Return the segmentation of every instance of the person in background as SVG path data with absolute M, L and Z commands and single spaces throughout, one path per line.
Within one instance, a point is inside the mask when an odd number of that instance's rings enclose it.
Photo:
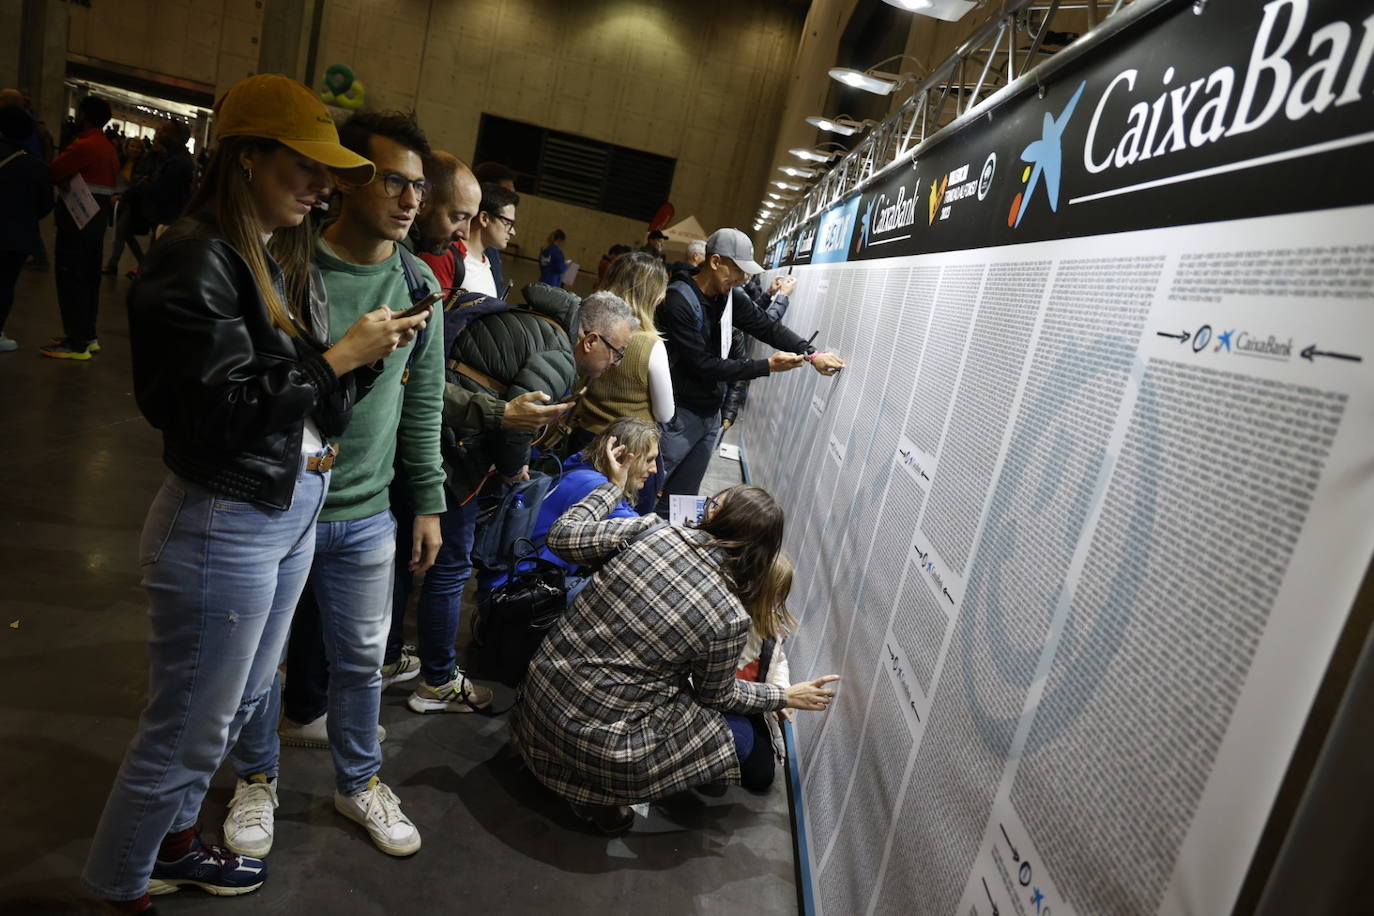
M 706 259 L 694 273 L 675 276 L 656 314 L 656 324 L 666 339 L 677 413 L 664 428 L 661 451 L 667 476 L 658 506 L 659 514 L 666 518 L 670 495 L 696 495 L 719 437 L 721 409 L 729 382 L 794 369 L 808 362 L 820 374 L 830 376 L 843 369 L 845 363 L 835 354 L 816 351 L 807 341 L 777 321 L 771 320 L 737 287 L 762 270 L 753 259 L 753 247 L 748 237 L 737 228 L 718 229 L 707 241 Z M 779 349 L 766 359 L 729 359 L 732 326 Z
M 654 312 L 664 297 L 668 278 L 658 260 L 645 252 L 631 251 L 618 257 L 607 273 L 606 290 L 619 296 L 631 305 L 640 321 L 640 327 L 632 336 L 624 358 L 616 370 L 590 382 L 573 416 L 573 425 L 577 428 L 572 440 L 573 447 L 579 447 L 592 436 L 602 433 L 616 417 L 631 417 L 662 424 L 671 420 L 676 410 L 666 348 L 653 323 Z M 641 513 L 651 511 L 659 488 L 664 480 L 662 464 L 656 460 L 650 486 L 643 488 L 643 503 L 636 506 Z
M 606 253 L 602 255 L 597 268 L 597 280 L 595 286 L 596 291 L 604 288 L 605 276 L 607 271 L 614 260 L 624 254 L 632 250 L 629 246 L 617 244 L 611 246 Z
M 516 192 L 516 173 L 504 165 L 496 162 L 489 161 L 480 164 L 473 170 L 478 182 L 484 185 L 489 183 L 495 184 L 512 193 Z M 489 263 L 498 289 L 504 294 L 504 274 L 501 247 L 489 246 L 483 252 Z M 515 227 L 511 226 L 511 234 L 513 238 Z
M 33 133 L 32 120 L 20 105 L 0 106 L 0 352 L 15 351 L 19 343 L 5 334 L 4 329 L 14 302 L 15 287 L 25 261 L 40 249 L 39 221 L 53 209 L 53 191 L 48 171 L 41 159 L 28 152 L 24 146 Z
M 667 268 L 670 277 L 682 273 L 693 273 L 705 259 L 706 242 L 702 240 L 693 240 L 688 243 L 686 257 L 684 261 L 677 261 L 669 263 Z
M 648 233 L 645 245 L 640 250 L 655 257 L 661 262 L 666 264 L 666 259 L 663 253 L 664 244 L 667 239 L 667 235 L 658 230 L 654 230 Z
M 147 515 L 139 552 L 149 604 L 149 696 L 92 840 L 81 882 L 126 914 L 149 912 L 151 896 L 194 885 L 220 896 L 252 892 L 268 877 L 264 862 L 200 842 L 197 825 L 210 779 L 246 721 L 268 701 L 295 605 L 311 565 L 316 518 L 325 500 L 334 450 L 327 444 L 347 428 L 353 407 L 376 376 L 370 365 L 412 340 L 424 318 L 393 319 L 386 308 L 372 309 L 332 339 L 319 276 L 310 266 L 309 202 L 326 194 L 333 173 L 362 182 L 372 177 L 373 164 L 340 146 L 334 125 L 314 91 L 282 77 L 252 77 L 232 87 L 216 109 L 220 145 L 189 211 L 149 253 L 144 272 L 128 294 L 135 397 L 142 413 L 162 434 L 164 460 L 170 471 Z M 281 81 L 264 99 L 262 81 Z
M 464 162 L 447 152 L 434 150 L 424 160 L 425 177 L 431 181 L 431 190 L 413 224 L 405 245 L 430 267 L 446 297 L 464 283 L 463 257 L 457 243 L 466 243 L 470 225 L 480 206 L 480 188 L 473 174 Z
M 763 291 L 756 278 L 751 278 L 741 289 L 761 309 L 768 319 L 780 322 L 784 318 L 790 303 L 790 296 L 795 288 L 796 277 L 779 275 L 774 277 L 767 292 Z M 732 427 L 747 399 L 750 380 L 743 379 L 730 383 L 721 413 L 721 433 L 726 432 Z M 741 331 L 734 328 L 729 356 L 733 360 L 743 360 L 748 358 L 748 337 Z
M 826 709 L 834 696 L 833 675 L 786 687 L 742 680 L 735 676 L 752 621 L 765 621 L 786 598 L 770 574 L 783 539 L 783 509 L 763 488 L 745 485 L 728 488 L 709 499 L 698 528 L 680 528 L 645 519 L 608 518 L 620 500 L 631 462 L 628 451 L 608 442 L 608 482 L 568 509 L 550 528 L 547 545 L 567 562 L 589 566 L 604 564 L 549 632 L 531 661 L 510 720 L 513 739 L 528 767 L 543 784 L 573 804 L 573 811 L 609 835 L 630 829 L 635 813 L 627 806 L 662 798 L 696 786 L 741 781 L 741 765 L 753 753 L 752 730 L 737 729 L 734 717 L 766 714 L 787 708 Z
M 548 236 L 546 247 L 539 252 L 540 281 L 552 287 L 558 288 L 562 286 L 563 275 L 567 267 L 567 262 L 561 244 L 567 239 L 562 229 L 556 229 Z
M 51 162 L 49 168 L 52 181 L 61 188 L 80 174 L 98 206 L 98 211 L 80 228 L 65 203 L 56 206 L 56 238 L 54 251 L 55 279 L 64 335 L 38 351 L 45 357 L 88 361 L 92 354 L 91 344 L 97 340 L 96 326 L 99 303 L 103 241 L 119 167 L 117 152 L 101 130 L 111 119 L 111 108 L 104 99 L 91 95 L 82 99 L 77 106 L 77 135 L 70 145 Z
M 517 193 L 495 184 L 489 183 L 482 185 L 481 205 L 470 223 L 464 265 L 466 276 L 464 288 L 472 292 L 479 292 L 492 297 L 503 298 L 507 292 L 499 261 L 491 261 L 483 252 L 503 250 L 514 237 L 516 225 L 515 213 L 519 200 Z
M 115 205 L 115 233 L 110 256 L 101 272 L 106 275 L 116 275 L 119 262 L 125 247 L 130 247 L 138 262 L 143 258 L 142 249 L 135 237 L 147 233 L 150 228 L 143 218 L 140 200 L 141 186 L 152 173 L 156 158 L 155 154 L 146 149 L 143 139 L 138 137 L 128 137 L 124 143 L 123 160 L 117 181 L 118 193 L 113 196 L 112 201 Z
M 0 107 L 17 106 L 23 109 L 32 120 L 33 130 L 22 145 L 25 150 L 38 161 L 46 165 L 52 161 L 55 151 L 53 136 L 33 107 L 31 98 L 19 90 L 9 88 L 0 90 Z M 49 267 L 48 256 L 44 242 L 40 233 L 37 247 L 28 263 L 36 269 L 45 270 Z

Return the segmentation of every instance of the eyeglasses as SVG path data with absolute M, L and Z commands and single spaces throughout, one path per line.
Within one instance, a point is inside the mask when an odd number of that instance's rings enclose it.
M 711 495 L 706 498 L 703 503 L 703 507 L 698 520 L 704 521 L 720 503 L 716 495 Z
M 376 176 L 381 182 L 384 196 L 388 198 L 400 198 L 408 187 L 413 188 L 418 201 L 426 200 L 432 189 L 432 183 L 424 178 L 411 180 L 398 173 L 391 172 Z
M 508 229 L 511 234 L 514 234 L 516 230 L 516 223 L 514 219 L 497 214 L 489 214 L 494 218 L 500 220 L 506 224 Z
M 601 335 L 597 333 L 597 339 L 605 345 L 613 354 L 612 365 L 618 365 L 624 358 L 627 351 L 623 348 L 618 348 L 613 345 Z

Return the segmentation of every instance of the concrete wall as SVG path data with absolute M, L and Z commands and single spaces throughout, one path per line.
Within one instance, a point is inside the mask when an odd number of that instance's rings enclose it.
M 369 107 L 415 109 L 433 144 L 469 160 L 474 152 L 480 116 L 484 112 L 676 158 L 677 166 L 671 197 L 679 218 L 694 214 L 708 231 L 723 225 L 748 226 L 768 173 L 781 102 L 801 31 L 801 13 L 777 0 L 582 0 L 570 4 L 533 0 L 333 0 L 328 4 L 317 67 L 347 63 L 365 86 Z M 554 227 L 568 233 L 567 252 L 585 267 L 594 269 L 601 253 L 614 243 L 640 243 L 645 223 L 526 195 L 519 209 L 517 243 L 525 253 L 535 253 Z

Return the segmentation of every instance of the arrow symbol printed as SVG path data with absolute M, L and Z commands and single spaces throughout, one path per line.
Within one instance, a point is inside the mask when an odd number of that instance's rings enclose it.
M 1179 334 L 1172 334 L 1165 332 L 1157 332 L 1157 336 L 1169 338 L 1178 340 L 1181 343 L 1185 343 L 1190 339 L 1191 335 L 1186 329 Z
M 1310 362 L 1315 362 L 1315 357 L 1325 357 L 1339 359 L 1354 362 L 1362 362 L 1362 356 L 1326 351 L 1321 351 L 1317 349 L 1317 345 L 1313 344 L 1302 350 L 1300 354 L 1302 358 L 1306 359 Z
M 1004 826 L 999 823 L 999 827 L 1009 848 L 1010 849 L 1015 862 L 1019 862 L 1020 860 L 1018 852 L 1010 840 Z
M 947 588 L 942 588 L 943 593 L 949 600 L 952 605 L 954 601 Z

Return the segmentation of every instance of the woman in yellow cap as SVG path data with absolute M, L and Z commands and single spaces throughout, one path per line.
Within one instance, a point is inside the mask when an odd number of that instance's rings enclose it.
M 314 531 L 336 452 L 328 443 L 347 426 L 352 405 L 376 377 L 368 366 L 414 338 L 428 313 L 401 319 L 382 307 L 362 317 L 331 347 L 322 285 L 310 262 L 309 211 L 329 191 L 331 171 L 363 184 L 374 176 L 372 163 L 340 146 L 334 124 L 314 92 L 286 77 L 260 74 L 234 85 L 218 106 L 218 147 L 188 212 L 150 250 L 128 301 L 136 399 L 144 415 L 162 433 L 169 474 L 151 505 L 140 540 L 140 563 L 150 602 L 150 696 L 96 831 L 82 879 L 91 890 L 132 914 L 150 910 L 150 896 L 193 884 L 219 896 L 255 891 L 267 876 L 264 862 L 200 843 L 195 827 L 208 782 L 248 717 L 267 696 L 313 554 Z

